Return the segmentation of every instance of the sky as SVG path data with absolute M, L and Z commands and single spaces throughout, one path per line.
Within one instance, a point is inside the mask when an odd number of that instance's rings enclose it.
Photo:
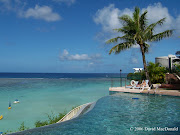
M 180 23 L 180 8 L 179 10 L 180 0 L 0 0 L 0 72 L 18 72 L 41 73 L 118 73 L 121 68 L 123 73 L 133 72 L 133 68 L 142 68 L 143 66 L 142 57 L 139 46 L 135 45 L 130 49 L 122 51 L 121 53 L 116 55 L 114 54 L 109 55 L 109 51 L 114 44 L 107 44 L 105 43 L 108 39 L 123 35 L 121 33 L 117 33 L 112 29 L 123 27 L 117 17 L 126 14 L 131 16 L 136 6 L 140 7 L 141 13 L 146 10 L 148 11 L 147 17 L 149 23 L 153 23 L 165 17 L 166 17 L 166 21 L 162 27 L 157 27 L 156 32 L 161 32 L 168 29 L 174 29 L 174 33 L 172 37 L 158 42 L 149 43 L 151 46 L 148 53 L 146 55 L 147 62 L 155 62 L 155 57 L 162 56 L 166 56 L 170 54 L 175 54 L 176 51 L 180 50 Z

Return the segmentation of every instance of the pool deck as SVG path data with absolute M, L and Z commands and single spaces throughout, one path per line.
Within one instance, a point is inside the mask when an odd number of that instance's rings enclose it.
M 158 90 L 154 89 L 148 90 L 143 90 L 143 91 L 140 89 L 133 89 L 122 87 L 111 87 L 110 86 L 109 91 L 118 92 L 133 93 L 138 93 L 153 94 L 163 95 L 176 96 L 180 96 L 180 90 L 170 90 L 156 89 Z

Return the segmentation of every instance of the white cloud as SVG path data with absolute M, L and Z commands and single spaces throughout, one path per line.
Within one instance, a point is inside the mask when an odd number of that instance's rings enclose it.
M 88 67 L 90 67 L 94 66 L 94 63 L 92 62 L 91 61 L 88 65 Z
M 114 4 L 110 4 L 108 7 L 104 7 L 104 8 L 97 11 L 93 19 L 94 19 L 95 23 L 98 24 L 102 25 L 103 30 L 107 32 L 112 31 L 112 29 L 116 28 L 121 27 L 121 25 L 118 19 L 119 13 L 120 15 L 120 11 L 119 9 L 114 7 Z
M 143 8 L 142 11 L 144 12 L 146 10 L 148 11 L 147 16 L 148 20 L 150 24 L 158 21 L 159 20 L 163 18 L 166 18 L 166 20 L 162 27 L 160 26 L 159 25 L 156 29 L 156 32 L 160 32 L 164 31 L 168 29 L 173 29 L 174 27 L 174 22 L 176 19 L 177 18 L 173 18 L 170 14 L 167 7 L 163 7 L 161 3 L 155 3 L 154 5 L 150 5 L 146 8 Z
M 176 20 L 175 25 L 176 23 L 176 31 L 179 37 L 180 33 L 180 15 L 179 15 Z
M 35 8 L 30 8 L 26 11 L 23 11 L 19 13 L 20 17 L 29 18 L 31 17 L 37 19 L 41 19 L 49 22 L 53 21 L 57 21 L 61 19 L 60 15 L 56 13 L 55 14 L 49 6 L 40 6 L 36 5 Z
M 135 48 L 139 48 L 141 47 L 137 44 L 136 44 L 131 47 Z
M 138 64 L 138 59 L 134 57 L 132 58 L 131 59 L 130 63 L 134 64 Z
M 116 8 L 114 4 L 111 4 L 107 7 L 102 8 L 104 9 L 99 9 L 96 13 L 93 19 L 95 23 L 102 26 L 102 30 L 103 32 L 112 33 L 113 31 L 113 29 L 122 27 L 122 25 L 120 21 L 118 20 L 118 16 L 121 16 L 125 14 L 132 16 L 134 9 L 132 9 L 126 8 L 121 10 L 121 9 Z M 166 21 L 162 27 L 161 26 L 157 27 L 156 32 L 161 32 L 168 29 L 177 29 L 177 33 L 179 33 L 180 35 L 180 29 L 179 31 L 180 25 L 180 15 L 176 18 L 171 15 L 170 14 L 167 7 L 163 7 L 161 3 L 156 3 L 154 4 L 142 9 L 142 11 L 143 13 L 146 9 L 148 12 L 147 16 L 149 23 L 153 23 L 165 17 L 166 17 Z M 120 32 L 119 35 L 121 36 Z
M 114 4 L 111 4 L 107 7 L 102 8 L 104 9 L 99 9 L 96 13 L 93 19 L 94 19 L 95 23 L 98 24 L 102 25 L 103 31 L 108 32 L 112 32 L 113 30 L 113 29 L 122 27 L 122 25 L 118 18 L 118 17 L 123 15 L 126 14 L 132 16 L 133 11 L 127 8 L 126 8 L 123 10 L 121 10 L 117 8 L 115 8 Z
M 17 16 L 24 18 L 28 18 L 32 17 L 31 18 L 44 20 L 49 22 L 61 20 L 61 16 L 57 13 L 53 12 L 52 8 L 48 6 L 43 6 L 35 5 L 35 7 L 34 8 L 30 8 L 26 9 L 27 5 L 28 5 L 27 1 L 13 0 L 0 0 L 0 11 L 3 12 L 13 12 L 17 14 Z
M 60 54 L 59 58 L 61 59 L 59 60 L 65 61 L 63 60 L 72 61 L 82 61 L 93 60 L 91 61 L 96 60 L 101 58 L 101 55 L 99 54 L 95 54 L 90 56 L 87 54 L 81 54 L 69 55 L 69 52 L 65 49 L 64 49 L 62 54 Z
M 90 63 L 89 64 L 89 65 L 93 65 L 95 63 L 92 62 Z
M 69 5 L 70 5 L 74 4 L 76 0 L 52 0 L 59 3 L 65 3 Z
M 19 6 L 20 5 L 24 6 L 25 4 L 25 2 L 21 2 L 20 0 L 0 0 L 0 9 L 2 12 L 9 11 L 17 11 Z

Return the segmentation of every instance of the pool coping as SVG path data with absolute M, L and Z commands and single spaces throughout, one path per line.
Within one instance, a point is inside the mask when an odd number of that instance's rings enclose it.
M 157 89 L 145 90 L 137 89 L 133 89 L 122 87 L 110 87 L 109 90 L 111 92 L 116 92 L 131 93 L 136 93 L 136 94 L 140 93 L 141 95 L 141 93 L 146 94 L 152 94 L 156 95 L 154 94 L 161 95 L 176 96 L 180 97 L 178 96 L 180 96 L 180 91 L 176 90 L 169 90 Z

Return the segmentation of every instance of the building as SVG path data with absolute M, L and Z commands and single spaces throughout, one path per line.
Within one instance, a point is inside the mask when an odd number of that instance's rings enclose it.
M 155 59 L 155 63 L 159 63 L 160 65 L 160 66 L 168 68 L 171 70 L 173 69 L 175 64 L 180 63 L 178 62 L 179 58 L 174 55 L 171 55 L 171 54 L 167 56 L 157 57 Z
M 134 69 L 134 73 L 138 73 L 142 71 L 144 69 L 142 68 L 132 68 Z

